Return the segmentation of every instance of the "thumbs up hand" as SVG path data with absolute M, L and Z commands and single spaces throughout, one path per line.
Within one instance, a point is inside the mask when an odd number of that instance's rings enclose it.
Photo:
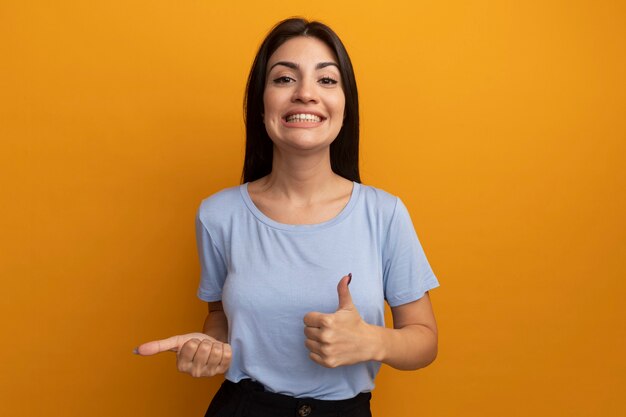
M 305 315 L 304 320 L 305 327 L 304 332 L 306 337 L 305 345 L 310 351 L 309 357 L 315 362 L 329 368 L 353 364 L 374 359 L 372 338 L 374 337 L 371 326 L 363 320 L 353 302 L 348 286 L 352 278 L 350 274 L 340 280 L 337 287 L 338 297 L 338 308 L 335 313 L 327 314 L 316 312 L 311 312 Z

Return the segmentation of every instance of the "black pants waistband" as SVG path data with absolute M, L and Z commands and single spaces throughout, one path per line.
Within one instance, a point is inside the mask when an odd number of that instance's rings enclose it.
M 235 383 L 225 380 L 211 403 L 204 417 L 371 417 L 370 404 L 371 393 L 362 393 L 353 398 L 344 400 L 320 400 L 309 398 L 297 398 L 265 391 L 263 385 L 248 379 Z

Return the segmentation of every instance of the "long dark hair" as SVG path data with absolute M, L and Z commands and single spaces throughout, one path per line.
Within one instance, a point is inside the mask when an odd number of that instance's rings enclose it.
M 267 63 L 272 54 L 289 39 L 300 36 L 314 37 L 325 43 L 337 56 L 345 100 L 345 118 L 341 129 L 337 137 L 330 145 L 331 168 L 336 174 L 353 181 L 360 182 L 359 163 L 359 115 L 357 86 L 351 61 L 343 44 L 334 31 L 322 23 L 298 18 L 290 18 L 278 23 L 265 38 L 256 55 L 248 78 L 244 103 L 244 108 L 246 131 L 246 146 L 242 179 L 243 183 L 253 181 L 269 174 L 272 170 L 273 144 L 267 133 L 263 120 L 263 97 L 266 80 Z

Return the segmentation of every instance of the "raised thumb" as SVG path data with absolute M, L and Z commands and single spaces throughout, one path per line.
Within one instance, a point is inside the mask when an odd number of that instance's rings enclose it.
M 338 304 L 338 310 L 346 309 L 350 309 L 353 307 L 353 303 L 349 288 L 349 284 L 352 278 L 352 274 L 350 273 L 342 278 L 339 282 L 337 286 L 338 298 L 339 303 Z

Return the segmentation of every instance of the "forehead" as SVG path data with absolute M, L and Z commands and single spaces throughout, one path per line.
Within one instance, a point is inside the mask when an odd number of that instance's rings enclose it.
M 316 38 L 312 37 L 299 36 L 291 39 L 283 43 L 270 57 L 268 61 L 268 69 L 275 63 L 281 61 L 287 61 L 295 63 L 299 65 L 313 64 L 314 65 L 321 62 L 330 62 L 339 63 L 332 49 L 322 41 Z

